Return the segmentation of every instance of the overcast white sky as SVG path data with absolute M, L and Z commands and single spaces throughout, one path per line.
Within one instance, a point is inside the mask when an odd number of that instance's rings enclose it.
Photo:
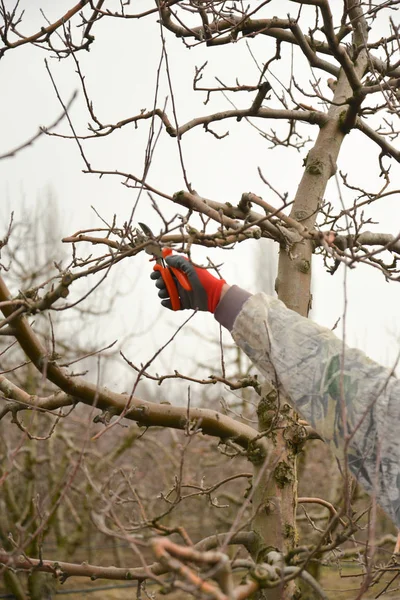
M 91 205 L 109 222 L 116 213 L 119 225 L 128 220 L 138 192 L 124 187 L 118 177 L 99 178 L 82 173 L 84 166 L 75 141 L 42 136 L 33 146 L 22 151 L 14 158 L 0 161 L 0 188 L 4 232 L 9 209 L 15 210 L 15 220 L 26 217 L 25 207 L 47 202 L 46 189 L 56 196 L 61 218 L 62 236 L 100 224 Z M 275 187 L 292 198 L 300 179 L 307 150 L 273 149 L 252 127 L 231 121 L 214 125 L 219 134 L 229 129 L 229 136 L 219 141 L 199 128 L 184 135 L 182 144 L 189 180 L 200 195 L 237 204 L 243 191 L 252 191 L 278 207 L 277 200 L 258 177 L 257 166 Z M 96 112 L 102 121 L 111 123 L 153 107 L 156 72 L 161 52 L 159 27 L 154 18 L 138 21 L 104 19 L 94 29 L 96 40 L 89 53 L 83 52 L 78 57 Z M 6 53 L 0 62 L 2 89 L 0 100 L 1 128 L 0 155 L 35 133 L 39 125 L 49 125 L 61 111 L 44 63 L 46 57 L 63 99 L 67 101 L 79 84 L 72 58 L 61 61 L 33 46 L 25 46 Z M 132 360 L 145 362 L 152 352 L 187 315 L 176 315 L 160 310 L 156 294 L 148 277 L 151 268 L 144 255 L 122 263 L 115 272 L 125 294 L 115 305 L 111 319 L 103 317 L 97 332 L 100 345 L 129 333 L 138 334 L 151 326 L 148 334 L 125 344 L 124 351 Z M 348 272 L 347 340 L 381 362 L 391 366 L 400 348 L 400 283 L 387 283 L 377 269 L 358 268 Z M 179 122 L 230 107 L 226 99 L 215 94 L 208 106 L 204 106 L 205 95 L 192 92 L 193 69 L 208 60 L 203 82 L 215 86 L 215 75 L 231 86 L 237 76 L 241 83 L 253 84 L 257 80 L 258 69 L 244 42 L 210 49 L 202 46 L 188 50 L 172 34 L 165 33 Z M 141 175 L 149 123 L 143 121 L 137 129 L 130 126 L 102 140 L 89 140 L 83 144 L 92 168 L 116 169 Z M 352 183 L 377 191 L 382 184 L 377 167 L 378 149 L 358 133 L 352 133 L 345 141 L 339 160 L 339 169 L 348 173 Z M 343 313 L 343 265 L 333 278 L 326 272 L 317 256 L 314 261 L 313 319 L 330 328 Z M 208 254 L 215 262 L 224 262 L 222 272 L 227 280 L 253 291 L 260 290 L 254 275 L 255 243 L 247 242 L 228 252 L 195 250 L 194 256 L 199 261 Z M 169 194 L 184 188 L 176 141 L 162 132 L 147 181 Z M 66 0 L 33 2 L 25 0 L 20 5 L 27 10 L 20 30 L 29 35 L 42 24 L 39 6 L 51 20 L 58 18 L 72 3 Z M 380 222 L 368 228 L 398 235 L 400 227 L 399 195 L 380 201 L 378 207 L 366 208 L 366 215 Z M 248 41 L 260 65 L 275 53 L 274 40 L 262 38 Z M 70 113 L 76 130 L 83 135 L 88 119 L 81 92 Z M 160 224 L 143 193 L 135 219 L 147 222 L 157 230 Z M 192 325 L 217 339 L 218 328 L 209 315 L 196 315 Z M 266 7 L 266 14 L 285 17 L 290 10 L 295 15 L 299 6 L 281 0 Z M 183 348 L 184 335 L 174 341 L 173 368 L 187 367 L 187 348 Z M 273 64 L 273 73 L 283 81 L 287 80 L 291 52 L 283 51 L 282 60 Z M 296 80 L 307 86 L 311 75 L 302 58 L 295 56 L 294 69 Z M 201 360 L 215 355 L 214 350 L 192 339 L 190 346 Z M 340 202 L 336 184 L 332 180 L 325 198 L 338 206 Z M 164 72 L 158 101 L 161 106 L 169 93 Z M 400 187 L 399 167 L 394 162 L 391 173 L 394 187 Z M 232 98 L 240 106 L 248 106 L 251 97 L 243 93 Z M 328 97 L 332 96 L 326 84 L 327 75 L 321 72 L 321 88 Z M 164 360 L 158 363 L 160 372 L 165 370 L 172 355 L 169 349 Z M 317 130 L 303 126 L 303 134 L 315 138 Z M 136 11 L 149 7 L 149 1 L 134 2 Z M 120 388 L 121 382 L 111 375 L 108 386 Z M 115 292 L 106 281 L 103 292 L 109 297 Z M 272 242 L 268 247 L 276 263 L 277 247 Z M 267 131 L 271 123 L 257 121 L 258 126 Z M 269 77 L 278 94 L 281 88 L 276 79 Z M 57 131 L 71 133 L 64 121 Z M 160 208 L 171 211 L 165 200 L 160 200 Z M 343 189 L 344 200 L 351 202 L 353 197 Z M 377 40 L 384 30 L 378 29 L 374 35 Z M 171 114 L 170 99 L 167 110 Z

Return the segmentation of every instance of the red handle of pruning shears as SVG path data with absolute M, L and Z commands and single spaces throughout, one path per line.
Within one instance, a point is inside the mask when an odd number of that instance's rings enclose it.
M 173 267 L 165 267 L 161 264 L 157 263 L 152 269 L 160 272 L 165 284 L 171 301 L 171 306 L 174 311 L 179 310 L 181 306 L 178 291 L 172 275 L 172 272 L 181 286 L 187 291 L 191 291 L 192 289 L 191 285 L 186 275 L 181 271 Z M 163 248 L 162 251 L 163 259 L 172 254 L 172 250 L 169 248 Z

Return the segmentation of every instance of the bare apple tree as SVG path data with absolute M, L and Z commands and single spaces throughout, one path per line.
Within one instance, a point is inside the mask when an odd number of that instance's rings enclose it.
M 256 596 L 272 599 L 300 598 L 298 582 L 310 597 L 327 598 L 314 565 L 355 556 L 362 576 L 357 600 L 374 584 L 387 594 L 399 572 L 398 560 L 388 550 L 383 563 L 375 560 L 369 549 L 395 543 L 392 534 L 376 540 L 376 522 L 343 500 L 343 480 L 339 477 L 334 500 L 297 495 L 296 460 L 317 434 L 290 409 L 290 401 L 277 393 L 273 381 L 263 382 L 238 359 L 213 370 L 207 379 L 173 371 L 161 376 L 152 370 L 152 360 L 137 367 L 122 353 L 121 360 L 137 374 L 134 387 L 126 394 L 116 393 L 98 384 L 95 374 L 79 375 L 71 367 L 74 361 L 49 315 L 62 315 L 90 305 L 92 297 L 102 294 L 116 265 L 145 251 L 151 241 L 136 226 L 136 208 L 145 195 L 158 221 L 157 241 L 190 256 L 194 246 L 229 249 L 248 240 L 272 239 L 280 249 L 275 291 L 287 307 L 306 317 L 310 309 L 312 262 L 323 261 L 331 275 L 342 265 L 356 269 L 360 263 L 381 272 L 384 281 L 399 281 L 400 233 L 369 230 L 371 205 L 379 208 L 383 199 L 399 193 L 391 176 L 400 161 L 398 145 L 400 97 L 399 27 L 396 23 L 398 0 L 379 2 L 312 0 L 249 3 L 206 0 L 142 2 L 142 12 L 134 13 L 129 2 L 82 0 L 52 21 L 42 9 L 43 25 L 36 31 L 27 31 L 19 2 L 0 1 L 0 58 L 30 44 L 47 54 L 46 67 L 62 112 L 55 121 L 0 156 L 9 160 L 44 135 L 71 140 L 76 146 L 88 176 L 111 177 L 132 189 L 133 207 L 124 222 L 103 222 L 99 228 L 66 233 L 63 240 L 72 250 L 68 267 L 56 263 L 56 273 L 32 285 L 20 280 L 18 294 L 9 290 L 12 274 L 18 271 L 18 257 L 11 251 L 13 228 L 4 228 L 0 304 L 4 317 L 0 325 L 7 365 L 0 376 L 3 421 L 7 419 L 24 435 L 10 440 L 0 479 L 7 497 L 3 507 L 20 512 L 17 500 L 9 501 L 22 463 L 20 456 L 38 437 L 36 428 L 51 421 L 48 444 L 53 438 L 69 447 L 71 466 L 42 511 L 36 503 L 29 524 L 25 518 L 0 553 L 0 563 L 10 580 L 18 572 L 46 572 L 63 581 L 74 576 L 138 581 L 138 594 L 148 581 L 164 591 L 182 590 L 200 598 L 239 600 Z M 260 133 L 269 151 L 304 152 L 303 170 L 293 199 L 273 185 L 259 168 L 259 190 L 238 192 L 238 201 L 205 197 L 195 190 L 189 180 L 186 153 L 195 130 L 203 143 L 218 147 L 233 128 Z M 104 120 L 84 71 L 91 64 L 85 52 L 107 42 L 107 31 L 124 24 L 123 35 L 138 36 L 144 24 L 160 37 L 161 57 L 153 76 L 153 105 L 149 108 L 136 107 L 116 121 Z M 132 552 L 117 566 L 62 561 L 60 555 L 42 556 L 42 538 L 54 514 L 62 514 L 88 485 L 94 504 L 75 507 L 77 521 L 86 510 L 95 529 L 108 539 L 122 540 Z M 146 132 L 143 144 L 144 167 L 138 172 L 95 164 L 90 144 L 132 129 Z M 89 122 L 86 131 L 73 121 L 70 108 L 76 97 L 64 98 L 58 85 L 54 58 L 72 63 Z M 151 169 L 156 147 L 160 142 L 177 146 L 182 190 L 165 189 L 161 164 L 157 177 Z M 137 384 L 144 379 L 155 388 L 169 379 L 189 381 L 192 389 L 183 406 L 172 396 L 162 403 L 137 397 Z M 125 460 L 132 442 L 135 459 L 148 454 L 148 470 L 152 444 L 175 475 L 171 480 L 165 467 L 154 480 L 137 483 Z M 192 81 L 173 87 L 168 42 L 179 38 L 181 56 L 193 49 L 203 60 L 194 69 Z M 242 52 L 241 61 L 257 66 L 257 78 L 240 82 L 233 63 L 221 73 L 211 73 L 207 60 L 227 47 Z M 194 390 L 210 386 L 233 391 L 240 402 L 221 411 L 199 407 L 191 399 Z M 197 470 L 196 453 L 218 454 L 214 445 L 203 440 L 218 440 L 219 470 L 212 484 L 205 484 Z M 366 146 L 374 155 L 376 189 L 367 189 L 364 179 L 356 181 L 356 157 Z M 86 422 L 96 420 L 98 450 L 77 442 L 73 419 L 78 407 Z M 226 516 L 199 528 L 190 517 L 195 499 Z M 310 504 L 328 512 L 306 514 L 308 530 L 296 522 L 297 506 Z M 339 154 L 355 138 L 359 149 L 342 169 L 338 169 Z M 135 71 L 141 61 L 118 54 L 118 46 L 108 46 L 117 61 L 125 61 L 127 72 Z M 42 390 L 31 392 L 26 373 L 35 366 Z M 130 420 L 137 424 L 134 435 L 121 439 L 120 426 Z M 182 122 L 177 106 L 183 103 L 195 112 Z M 115 435 L 122 451 L 113 453 L 104 440 Z M 36 325 L 42 315 L 48 315 L 50 326 L 44 334 Z M 110 452 L 110 459 L 95 466 L 100 452 Z M 167 84 L 168 101 L 161 94 L 161 77 Z M 35 419 L 23 424 L 22 414 L 35 414 Z M 239 581 L 234 570 L 245 570 L 246 577 Z M 207 157 L 200 151 L 194 160 L 201 164 Z M 50 475 L 55 459 L 46 454 Z

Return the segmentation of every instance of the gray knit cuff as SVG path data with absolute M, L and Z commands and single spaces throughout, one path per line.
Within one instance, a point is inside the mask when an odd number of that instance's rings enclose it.
M 234 285 L 229 288 L 217 306 L 214 315 L 215 318 L 219 323 L 230 331 L 232 331 L 234 323 L 244 304 L 252 295 L 238 286 Z

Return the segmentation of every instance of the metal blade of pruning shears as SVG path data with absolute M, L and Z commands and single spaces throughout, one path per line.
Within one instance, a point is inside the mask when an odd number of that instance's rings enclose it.
M 192 289 L 191 285 L 185 273 L 173 267 L 165 267 L 165 258 L 172 254 L 172 249 L 167 247 L 163 247 L 161 243 L 158 242 L 151 229 L 145 223 L 139 222 L 139 225 L 146 236 L 154 242 L 148 244 L 145 248 L 145 251 L 153 256 L 157 264 L 170 270 L 174 275 L 181 286 L 187 291 L 191 291 Z
M 148 244 L 145 248 L 145 252 L 153 256 L 158 264 L 164 264 L 164 258 L 161 244 L 157 241 L 150 228 L 146 224 L 139 222 L 139 225 L 144 233 L 149 239 L 154 240 L 154 242 Z

